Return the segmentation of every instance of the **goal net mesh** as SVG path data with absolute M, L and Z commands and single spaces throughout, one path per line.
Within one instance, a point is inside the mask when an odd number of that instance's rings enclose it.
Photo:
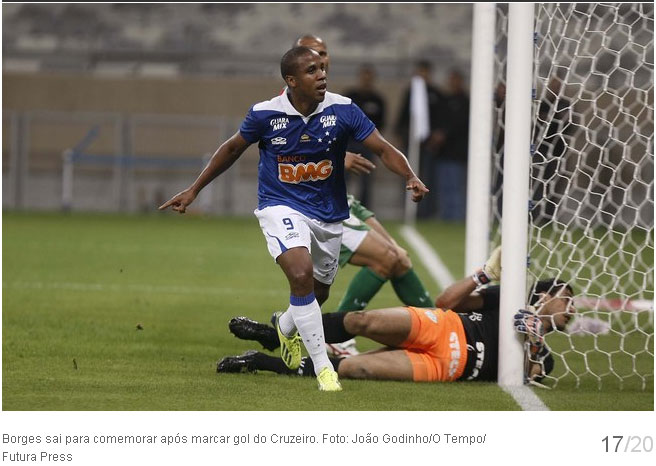
M 538 280 L 556 278 L 570 283 L 575 291 L 576 314 L 565 331 L 553 331 L 545 339 L 555 359 L 555 367 L 543 382 L 548 385 L 596 386 L 600 388 L 612 383 L 622 387 L 653 388 L 653 304 L 654 272 L 653 217 L 654 213 L 653 90 L 653 4 L 536 4 L 530 184 L 529 201 L 529 249 L 527 289 Z M 499 243 L 502 211 L 503 161 L 507 25 L 507 5 L 497 5 L 495 117 L 492 212 L 492 243 Z

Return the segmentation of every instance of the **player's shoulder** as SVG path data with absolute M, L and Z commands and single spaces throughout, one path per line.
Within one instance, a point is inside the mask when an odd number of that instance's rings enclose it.
M 259 102 L 252 106 L 252 112 L 272 112 L 285 113 L 284 101 L 281 94 L 272 98 L 268 100 Z
M 326 92 L 323 104 L 324 108 L 335 105 L 349 105 L 353 103 L 352 99 L 348 97 L 338 94 L 330 92 Z

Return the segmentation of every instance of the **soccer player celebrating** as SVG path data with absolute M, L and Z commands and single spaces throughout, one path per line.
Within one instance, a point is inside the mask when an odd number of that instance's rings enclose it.
M 342 378 L 390 380 L 441 381 L 469 380 L 490 381 L 496 380 L 498 364 L 499 286 L 491 286 L 476 291 L 484 281 L 498 280 L 500 267 L 500 251 L 496 250 L 483 269 L 449 286 L 437 299 L 433 309 L 402 307 L 356 312 L 323 314 L 327 342 L 342 341 L 357 335 L 366 337 L 383 344 L 385 348 L 347 358 L 332 360 Z M 555 329 L 563 330 L 575 311 L 572 302 L 572 287 L 561 281 L 551 279 L 538 282 L 532 291 L 529 310 L 520 310 L 515 316 L 515 330 L 526 335 L 530 345 L 529 363 L 526 370 L 527 380 L 538 380 L 553 369 L 553 358 L 545 344 L 543 335 Z M 240 356 L 226 357 L 218 363 L 217 372 L 250 372 L 265 370 L 286 374 L 306 375 L 312 362 L 306 360 L 298 371 L 290 371 L 278 359 L 256 351 L 249 351 Z M 275 329 L 243 317 L 230 320 L 230 331 L 239 338 L 258 341 L 269 350 L 276 346 Z
M 348 263 L 362 267 L 351 281 L 337 308 L 337 312 L 346 312 L 364 309 L 386 282 L 390 281 L 395 292 L 402 303 L 409 306 L 426 307 L 431 305 L 430 295 L 417 275 L 407 251 L 399 245 L 376 218 L 374 213 L 361 204 L 356 198 L 348 195 L 350 217 L 343 222 L 343 232 L 339 260 L 340 268 Z M 298 37 L 294 46 L 305 46 L 314 50 L 320 55 L 328 72 L 330 64 L 330 56 L 327 45 L 320 37 L 309 34 Z M 376 168 L 374 164 L 361 155 L 347 152 L 345 164 L 346 169 L 358 174 L 367 174 Z M 340 343 L 328 344 L 329 353 L 335 356 L 350 356 L 358 354 L 355 344 L 355 339 Z
M 382 137 L 362 111 L 347 98 L 328 92 L 325 67 L 319 54 L 306 47 L 294 47 L 281 58 L 281 74 L 287 86 L 286 92 L 268 101 L 258 103 L 252 107 L 237 133 L 220 146 L 193 184 L 161 206 L 183 214 L 205 186 L 231 166 L 251 144 L 257 142 L 260 149 L 258 176 L 258 207 L 255 212 L 266 240 L 269 252 L 284 272 L 290 285 L 290 302 L 287 312 L 276 314 L 275 325 L 280 341 L 281 356 L 288 368 L 295 370 L 301 365 L 301 339 L 311 359 L 320 391 L 341 391 L 338 375 L 327 356 L 319 303 L 325 302 L 336 273 L 342 230 L 341 221 L 349 217 L 344 176 L 344 157 L 348 138 L 353 137 L 379 156 L 387 168 L 405 178 L 406 186 L 415 202 L 420 201 L 428 191 L 410 167 L 405 156 Z

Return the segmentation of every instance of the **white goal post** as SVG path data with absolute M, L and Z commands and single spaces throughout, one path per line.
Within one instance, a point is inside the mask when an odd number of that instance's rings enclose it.
M 502 220 L 502 243 L 500 311 L 498 383 L 503 386 L 515 386 L 523 384 L 523 369 L 522 346 L 516 337 L 512 324 L 512 319 L 517 310 L 525 307 L 526 300 L 524 283 L 526 283 L 527 219 L 527 202 L 530 143 L 530 123 L 531 69 L 528 65 L 532 62 L 533 50 L 532 46 L 534 7 L 532 3 L 510 4 L 508 40 L 508 91 L 506 95 L 506 128 L 514 128 L 505 141 L 505 161 L 503 166 L 505 174 L 503 207 L 505 214 Z
M 508 36 L 516 33 L 515 10 L 525 5 L 496 4 L 496 36 L 486 51 L 494 54 L 494 94 L 482 97 L 495 102 L 493 113 L 492 167 L 490 183 L 469 183 L 468 206 L 486 199 L 491 213 L 487 228 L 468 213 L 467 270 L 486 261 L 482 252 L 500 243 L 503 249 L 501 337 L 500 346 L 500 383 L 512 386 L 522 382 L 516 366 L 523 367 L 515 352 L 519 341 L 512 331 L 512 313 L 527 304 L 530 287 L 537 281 L 552 277 L 572 284 L 578 313 L 566 330 L 553 332 L 545 339 L 555 361 L 554 369 L 543 381 L 549 386 L 609 386 L 642 389 L 653 386 L 653 290 L 654 269 L 653 224 L 654 207 L 653 112 L 653 64 L 654 4 L 544 4 L 529 6 L 532 19 L 521 20 L 532 29 L 520 38 Z M 485 241 L 485 248 L 471 249 L 469 229 L 484 227 L 475 242 Z M 477 105 L 472 81 L 472 115 Z M 531 54 L 521 59 L 528 46 Z

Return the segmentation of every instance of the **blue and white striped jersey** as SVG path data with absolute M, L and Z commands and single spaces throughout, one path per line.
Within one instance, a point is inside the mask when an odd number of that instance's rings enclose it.
M 340 221 L 349 217 L 344 176 L 344 158 L 349 137 L 361 142 L 374 131 L 375 126 L 351 99 L 327 91 L 324 100 L 310 116 L 304 117 L 291 104 L 286 91 L 282 94 L 268 101 L 261 102 L 253 106 L 240 127 L 241 136 L 250 143 L 259 142 L 260 156 L 258 168 L 258 208 L 284 204 L 300 212 L 308 217 L 331 223 Z

